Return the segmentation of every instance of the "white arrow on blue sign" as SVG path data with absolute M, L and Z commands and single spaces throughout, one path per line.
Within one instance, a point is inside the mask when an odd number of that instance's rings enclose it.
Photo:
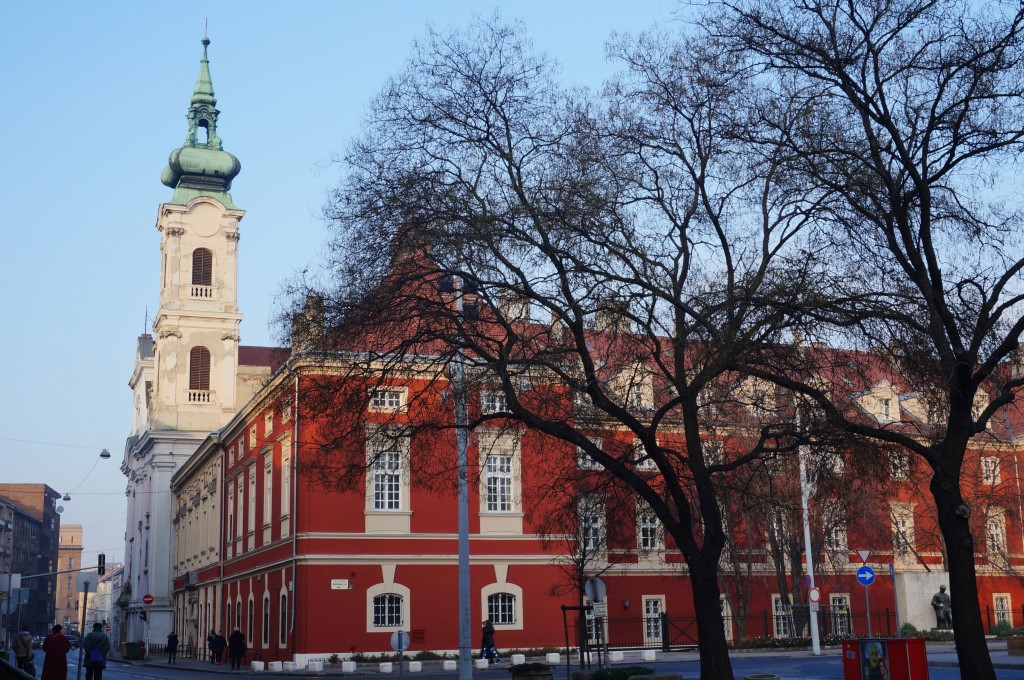
M 866 587 L 872 584 L 875 579 L 875 573 L 871 567 L 865 565 L 858 568 L 856 576 L 858 581 Z

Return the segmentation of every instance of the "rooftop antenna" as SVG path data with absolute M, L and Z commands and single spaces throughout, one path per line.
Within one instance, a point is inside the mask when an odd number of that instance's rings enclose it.
M 145 308 L 143 334 L 146 334 L 148 331 L 148 304 Z
M 208 40 L 208 18 L 204 18 L 204 40 Z

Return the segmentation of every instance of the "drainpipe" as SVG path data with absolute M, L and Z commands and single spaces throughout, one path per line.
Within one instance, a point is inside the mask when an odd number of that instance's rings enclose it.
M 299 376 L 295 373 L 294 392 L 292 407 L 293 428 L 292 447 L 292 454 L 290 464 L 291 473 L 290 520 L 292 539 L 292 555 L 291 592 L 290 596 L 291 604 L 291 621 L 290 628 L 293 659 L 295 652 L 295 626 L 297 591 L 296 583 L 297 569 L 297 490 L 298 486 L 297 463 L 299 448 Z

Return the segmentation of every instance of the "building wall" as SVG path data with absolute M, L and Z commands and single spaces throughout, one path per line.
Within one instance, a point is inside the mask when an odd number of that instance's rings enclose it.
M 66 628 L 77 628 L 79 612 L 77 591 L 75 585 L 77 581 L 77 570 L 81 568 L 81 562 L 83 546 L 83 525 L 62 525 L 60 530 L 57 566 L 57 571 L 69 571 L 70 573 L 58 574 L 56 579 L 55 620 Z

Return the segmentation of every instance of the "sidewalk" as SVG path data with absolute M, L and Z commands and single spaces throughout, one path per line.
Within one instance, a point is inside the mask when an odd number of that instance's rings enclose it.
M 175 665 L 166 664 L 166 658 L 155 658 L 142 661 L 122 659 L 119 654 L 111 653 L 109 661 L 126 664 L 166 668 L 171 667 L 185 671 L 200 671 L 233 675 L 254 673 L 247 666 L 240 671 L 232 671 L 229 662 L 217 665 L 205 660 L 191 659 L 178 659 Z M 997 669 L 1024 670 L 1024 656 L 1009 656 L 1005 640 L 990 640 L 988 644 L 992 662 Z M 954 644 L 928 644 L 927 651 L 929 666 L 944 667 L 959 667 Z M 622 664 L 635 665 L 639 663 L 650 665 L 697 661 L 700 657 L 696 651 L 681 652 L 659 652 L 655 662 L 641 662 L 630 653 Z M 813 653 L 808 649 L 796 650 L 734 650 L 731 654 L 734 658 L 739 657 L 749 658 L 753 656 L 790 657 L 810 657 Z M 300 676 L 343 675 L 340 665 L 330 666 L 325 664 L 323 671 L 317 673 L 306 670 L 283 672 L 260 671 L 258 675 L 296 675 Z M 441 661 L 423 661 L 422 673 L 458 675 L 458 671 L 442 671 Z M 376 663 L 360 663 L 356 672 L 343 674 L 357 676 L 382 675 Z M 485 670 L 474 668 L 474 673 L 506 673 L 510 665 L 506 658 L 500 665 L 492 666 Z M 838 647 L 822 648 L 822 657 L 841 657 L 841 651 Z M 527 661 L 542 661 L 542 658 L 532 658 Z M 397 675 L 397 665 L 395 671 L 390 675 Z M 560 667 L 564 667 L 564 657 Z

